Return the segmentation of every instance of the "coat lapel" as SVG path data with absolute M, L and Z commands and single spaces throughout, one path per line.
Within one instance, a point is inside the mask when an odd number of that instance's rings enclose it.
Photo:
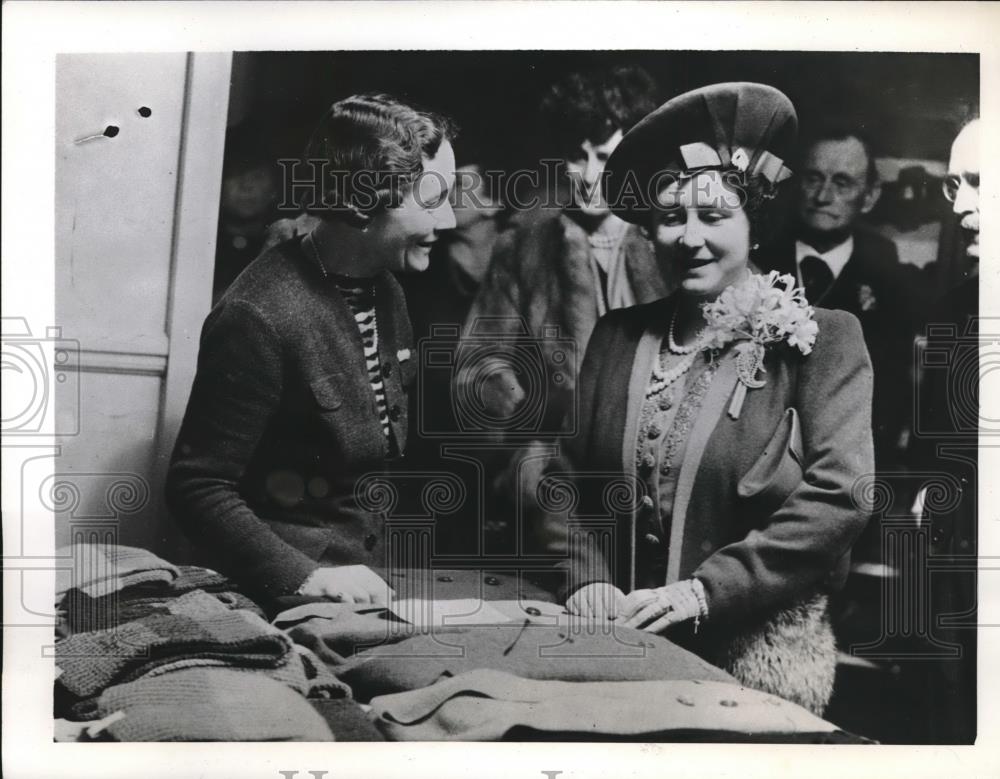
M 704 399 L 696 420 L 692 427 L 678 476 L 671 519 L 666 583 L 671 583 L 678 580 L 682 557 L 682 550 L 687 512 L 694 485 L 707 444 L 721 417 L 736 385 L 737 375 L 734 350 L 728 348 L 719 358 L 720 364 Z
M 666 301 L 648 308 L 647 320 L 638 341 L 634 355 L 628 355 L 632 358 L 620 457 L 624 474 L 633 479 L 636 475 L 635 460 L 640 416 L 654 363 L 658 358 L 661 344 L 665 336 L 673 307 L 673 300 Z M 629 588 L 636 589 L 636 562 L 635 558 L 637 515 L 634 509 L 629 517 Z
M 367 425 L 373 439 L 377 430 L 379 439 L 385 438 L 378 418 L 374 393 L 370 385 L 362 337 L 352 311 L 332 279 L 323 278 L 323 291 L 333 317 L 334 332 L 322 342 L 332 357 L 325 363 L 336 366 L 340 381 L 356 383 L 364 388 L 366 397 L 370 397 L 370 414 L 364 419 L 358 419 L 354 425 Z M 384 361 L 387 348 L 386 342 L 394 343 L 391 305 L 386 309 L 389 298 L 385 285 L 385 279 L 380 276 L 376 281 L 376 314 L 379 331 L 379 358 Z M 310 233 L 302 239 L 302 247 L 307 259 L 315 261 L 315 251 Z M 395 401 L 390 399 L 388 383 L 384 382 L 386 386 L 386 399 L 389 406 Z M 396 441 L 406 441 L 404 436 Z
M 404 449 L 408 431 L 407 404 L 402 387 L 399 347 L 403 345 L 398 329 L 398 313 L 393 306 L 394 296 L 391 288 L 392 280 L 386 272 L 376 277 L 376 319 L 379 330 L 379 340 L 378 349 L 390 426 L 400 451 Z M 408 359 L 413 359 L 413 355 L 409 354 Z
M 330 362 L 338 367 L 345 376 L 367 375 L 367 371 L 362 338 L 350 307 L 339 292 L 333 280 L 324 277 L 321 281 L 323 295 L 329 302 L 329 308 L 333 317 L 336 335 L 325 340 L 325 345 L 335 359 Z M 302 240 L 302 249 L 310 266 L 318 262 L 312 235 L 308 234 Z M 314 270 L 319 276 L 319 269 Z

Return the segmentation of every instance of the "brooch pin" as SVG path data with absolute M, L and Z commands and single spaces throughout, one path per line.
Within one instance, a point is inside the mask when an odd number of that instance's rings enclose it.
M 869 311 L 876 308 L 877 302 L 874 292 L 871 286 L 867 284 L 861 284 L 858 288 L 858 301 L 862 311 Z

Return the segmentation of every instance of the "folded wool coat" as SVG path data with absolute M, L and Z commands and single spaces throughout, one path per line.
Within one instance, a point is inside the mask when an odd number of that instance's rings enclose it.
M 766 694 L 719 681 L 675 680 L 634 682 L 571 682 L 530 680 L 496 670 L 475 670 L 418 690 L 374 698 L 372 705 L 376 724 L 391 740 L 498 740 L 514 732 L 556 735 L 585 735 L 590 738 L 616 736 L 637 738 L 702 731 L 744 733 L 827 733 L 836 731 L 836 727 L 794 704 Z
M 323 719 L 306 700 L 293 690 L 264 675 L 240 673 L 225 668 L 194 668 L 108 687 L 94 704 L 94 716 L 103 718 L 120 711 L 126 715 L 108 725 L 107 734 L 119 741 L 331 741 L 334 737 Z
M 730 675 L 660 636 L 607 623 L 583 623 L 579 629 L 525 624 L 517 625 L 473 626 L 424 633 L 396 643 L 374 648 L 333 669 L 338 678 L 350 686 L 357 701 L 367 701 L 372 697 L 425 687 L 447 676 L 453 676 L 477 669 L 497 669 L 538 680 L 592 681 L 699 680 L 735 682 Z
M 351 657 L 370 649 L 406 639 L 421 631 L 408 624 L 383 618 L 384 612 L 372 613 L 356 613 L 348 604 L 328 604 L 337 608 L 329 609 L 321 616 L 309 616 L 283 627 L 296 645 L 310 648 L 327 666 L 338 666 L 348 662 Z

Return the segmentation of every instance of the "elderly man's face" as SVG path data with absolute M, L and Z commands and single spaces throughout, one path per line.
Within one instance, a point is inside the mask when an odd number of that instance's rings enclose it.
M 980 213 L 979 208 L 979 170 L 980 120 L 975 120 L 965 127 L 956 138 L 952 147 L 945 185 L 946 196 L 953 202 L 953 211 L 958 217 L 966 242 L 967 255 L 978 260 L 979 254 Z
M 845 239 L 860 215 L 868 212 L 874 207 L 879 193 L 877 187 L 870 187 L 867 180 L 868 159 L 864 146 L 858 139 L 852 137 L 841 140 L 823 140 L 814 144 L 805 156 L 799 180 L 798 216 L 804 226 L 814 233 L 844 234 Z

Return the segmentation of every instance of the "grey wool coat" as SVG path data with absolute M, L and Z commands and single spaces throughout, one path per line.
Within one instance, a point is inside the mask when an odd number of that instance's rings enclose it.
M 190 537 L 212 554 L 219 569 L 262 598 L 293 593 L 320 564 L 363 564 L 378 568 L 385 563 L 384 524 L 387 515 L 360 504 L 353 491 L 360 475 L 384 470 L 391 450 L 381 426 L 367 372 L 362 340 L 350 309 L 331 280 L 322 276 L 305 236 L 282 243 L 261 255 L 239 276 L 207 318 L 203 328 L 196 376 L 168 473 L 167 496 L 171 511 Z M 375 280 L 380 359 L 392 434 L 401 450 L 407 437 L 407 394 L 415 376 L 412 336 L 402 291 L 392 275 L 383 271 Z
M 817 591 L 837 589 L 847 575 L 850 548 L 869 518 L 870 507 L 864 481 L 874 473 L 870 410 L 872 371 L 857 319 L 848 313 L 820 309 L 815 312 L 819 330 L 813 351 L 807 357 L 785 345 L 767 349 L 763 387 L 748 391 L 738 420 L 726 413 L 737 378 L 731 348 L 719 355 L 720 365 L 690 432 L 678 475 L 672 514 L 657 541 L 668 549 L 668 580 L 698 577 L 706 588 L 711 622 L 739 624 Z M 565 449 L 575 472 L 634 477 L 637 421 L 652 366 L 669 322 L 674 298 L 611 312 L 597 323 L 579 380 L 580 428 Z M 612 581 L 628 592 L 636 580 L 635 547 L 646 539 L 636 537 L 635 524 L 643 512 L 657 512 L 659 502 L 637 500 L 631 510 L 614 512 L 618 519 L 612 553 L 583 545 L 574 561 L 576 587 L 591 581 Z M 608 507 L 586 502 L 591 490 L 584 490 L 581 517 L 609 515 Z
M 763 387 L 748 390 L 737 419 L 727 413 L 737 377 L 732 347 L 719 353 L 717 370 L 688 431 L 669 516 L 658 516 L 660 501 L 636 475 L 635 455 L 640 412 L 653 365 L 670 321 L 674 298 L 612 312 L 600 320 L 590 340 L 578 385 L 580 413 L 578 433 L 565 443 L 566 458 L 558 462 L 575 480 L 577 503 L 570 511 L 544 511 L 543 538 L 565 572 L 569 592 L 590 582 L 612 582 L 625 591 L 696 577 L 705 586 L 709 618 L 700 627 L 670 630 L 668 636 L 730 672 L 745 685 L 777 694 L 821 714 L 832 693 L 837 655 L 828 616 L 826 594 L 841 588 L 848 572 L 850 549 L 869 519 L 874 462 L 871 425 L 872 370 L 857 318 L 845 312 L 817 309 L 818 338 L 808 357 L 784 344 L 767 349 Z M 637 565 L 644 543 L 666 551 L 666 579 L 654 583 Z M 684 415 L 685 401 L 681 401 L 674 423 Z

